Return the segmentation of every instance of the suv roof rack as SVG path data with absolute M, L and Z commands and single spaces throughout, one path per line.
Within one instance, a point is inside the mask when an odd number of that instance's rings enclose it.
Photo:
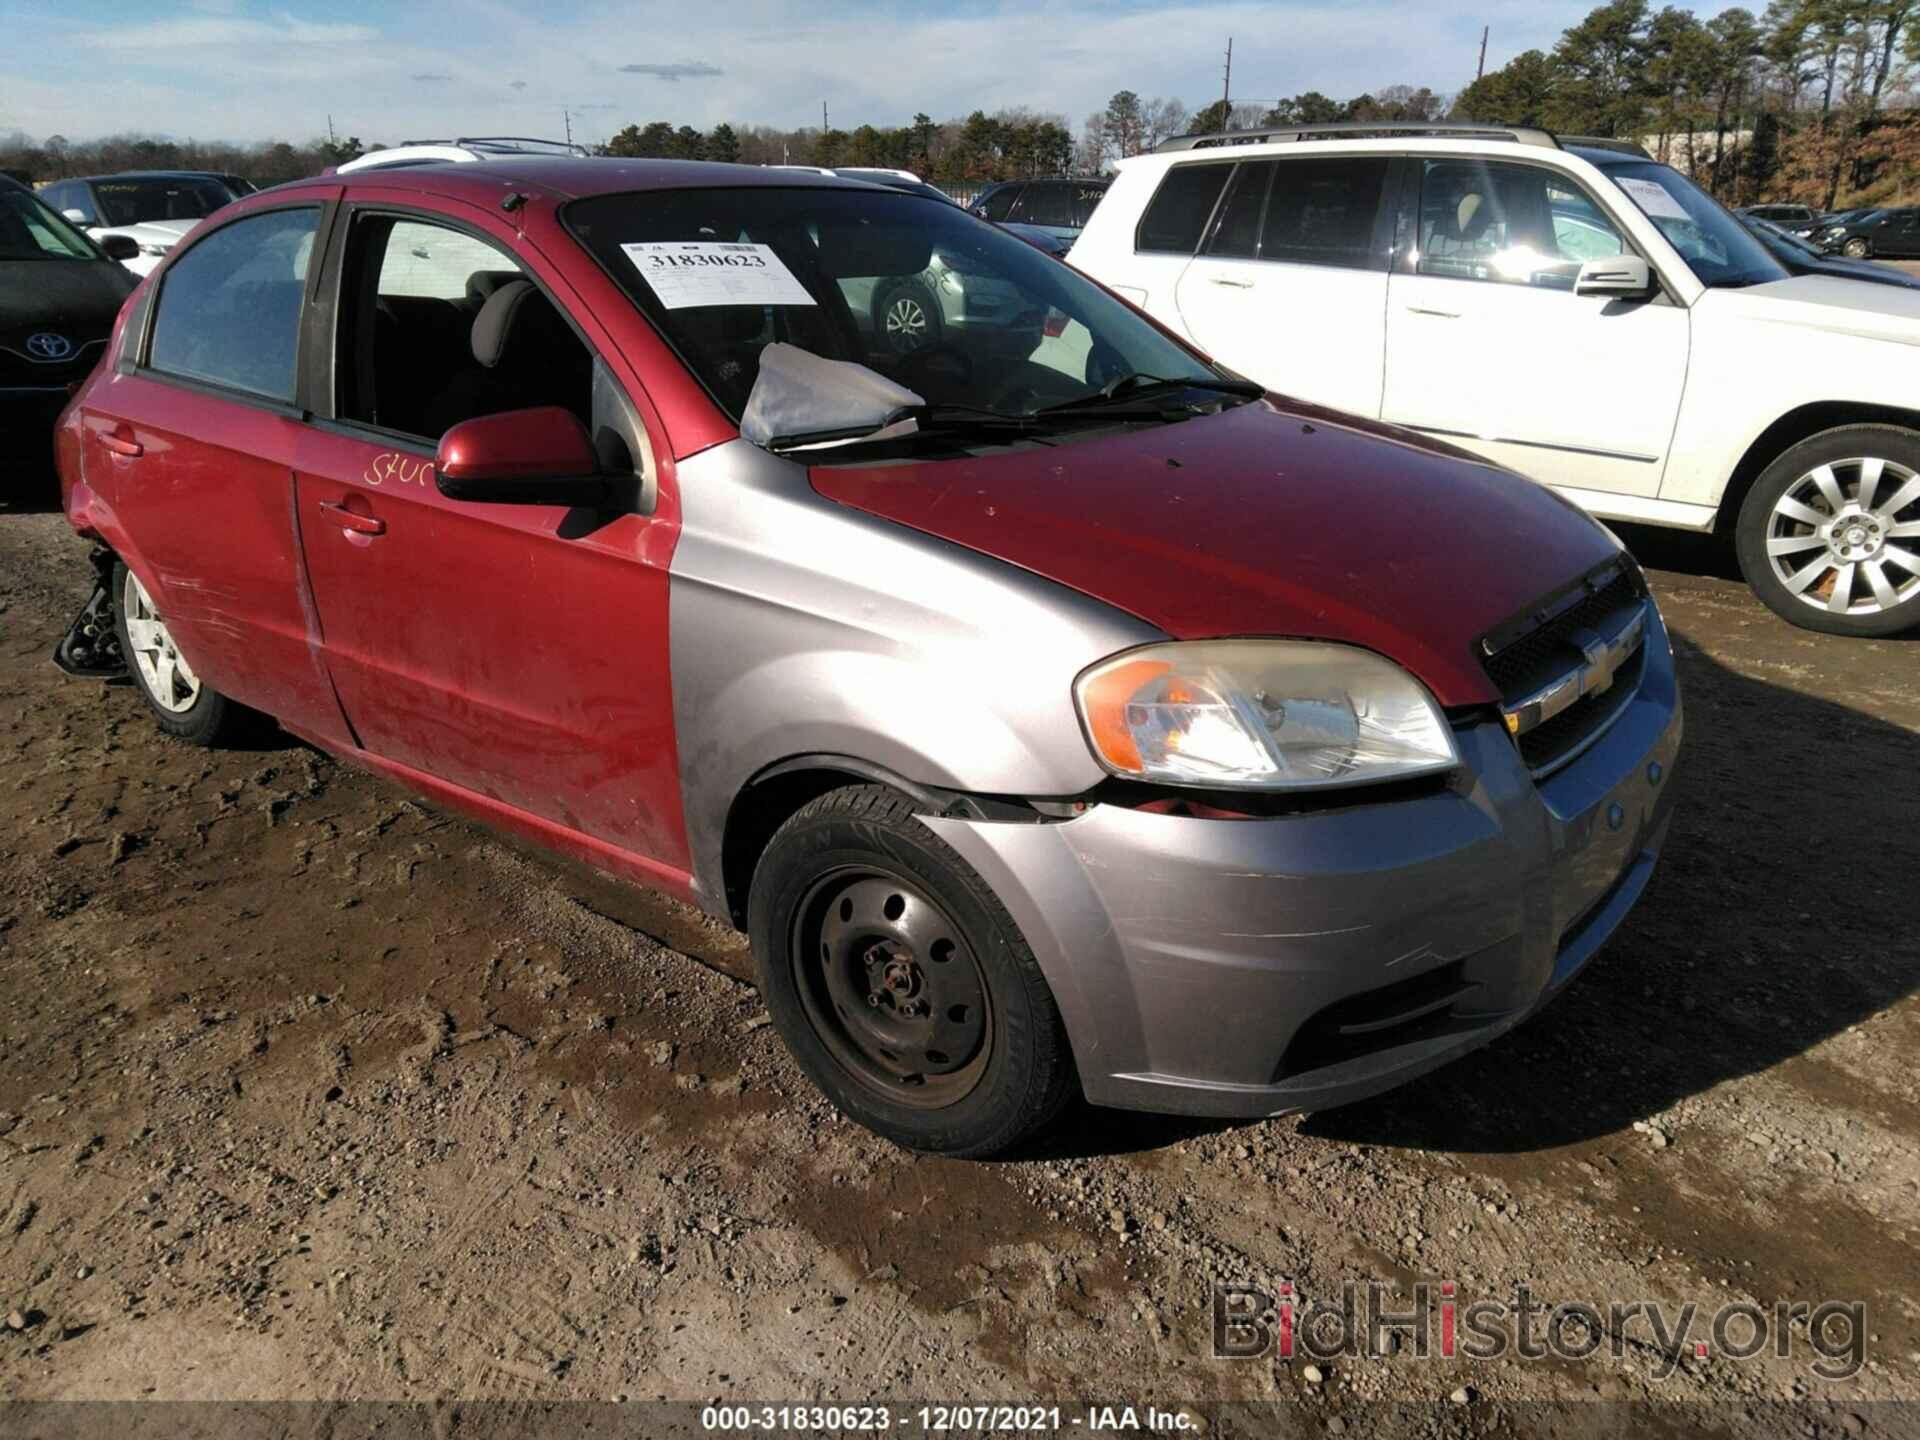
M 1309 125 L 1292 125 L 1213 134 L 1177 136 L 1160 143 L 1154 153 L 1290 140 L 1296 142 L 1325 139 L 1450 137 L 1454 138 L 1504 140 L 1545 148 L 1560 148 L 1560 142 L 1548 131 L 1539 127 L 1513 126 L 1466 121 L 1343 121 Z
M 431 145 L 457 146 L 492 152 L 508 153 L 554 154 L 588 157 L 591 153 L 585 146 L 565 141 L 529 137 L 507 136 L 464 136 L 452 139 L 420 139 L 401 142 L 403 147 Z
M 1610 137 L 1574 135 L 1562 135 L 1558 137 L 1562 146 L 1577 146 L 1629 155 L 1643 159 L 1653 159 L 1641 144 L 1633 141 Z

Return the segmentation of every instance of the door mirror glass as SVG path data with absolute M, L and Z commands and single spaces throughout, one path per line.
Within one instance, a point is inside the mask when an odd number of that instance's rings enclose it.
M 606 503 L 609 491 L 606 479 L 598 474 L 596 454 L 587 430 L 571 412 L 558 406 L 545 406 L 484 416 L 451 426 L 440 439 L 435 460 L 436 480 L 442 493 L 453 499 L 482 502 L 596 506 Z
M 139 253 L 139 245 L 132 237 L 121 234 L 110 234 L 101 238 L 99 242 L 101 248 L 108 258 L 117 261 L 124 261 L 136 258 Z
M 1629 298 L 1644 297 L 1653 291 L 1653 279 L 1650 264 L 1639 256 L 1620 255 L 1605 258 L 1588 260 L 1581 265 L 1575 284 L 1575 294 Z

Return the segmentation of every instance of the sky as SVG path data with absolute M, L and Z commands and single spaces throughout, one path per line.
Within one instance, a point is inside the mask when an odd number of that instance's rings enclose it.
M 1472 79 L 1482 24 L 1490 25 L 1489 69 L 1527 48 L 1548 48 L 1595 0 L 1485 0 L 1475 11 L 1378 0 L 952 0 L 946 4 L 845 0 L 735 0 L 709 5 L 641 0 L 0 0 L 0 130 L 82 139 L 127 132 L 209 140 L 309 139 L 327 132 L 385 143 L 455 134 L 559 135 L 569 109 L 576 139 L 598 141 L 628 123 L 818 125 L 823 99 L 835 127 L 906 124 L 917 110 L 944 119 L 1015 104 L 1064 113 L 1075 127 L 1118 89 L 1176 97 L 1196 107 L 1220 96 L 1225 43 L 1234 37 L 1234 98 L 1262 101 L 1315 89 L 1339 99 L 1399 82 L 1453 92 Z

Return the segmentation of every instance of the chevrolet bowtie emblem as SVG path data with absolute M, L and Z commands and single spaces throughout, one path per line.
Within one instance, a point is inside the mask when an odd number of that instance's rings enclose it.
M 1645 636 L 1646 613 L 1643 603 L 1627 622 L 1605 637 L 1591 630 L 1576 631 L 1570 638 L 1582 650 L 1582 663 L 1502 710 L 1508 731 L 1517 738 L 1547 722 L 1584 697 L 1602 693 L 1612 687 L 1618 670 L 1637 652 Z

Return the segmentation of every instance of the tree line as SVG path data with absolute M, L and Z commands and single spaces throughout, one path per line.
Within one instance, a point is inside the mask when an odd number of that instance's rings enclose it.
M 908 124 L 789 128 L 723 122 L 706 130 L 664 119 L 626 125 L 598 148 L 603 154 L 748 163 L 900 168 L 955 187 L 1050 173 L 1099 173 L 1174 136 L 1281 125 L 1365 121 L 1416 123 L 1444 118 L 1541 125 L 1561 133 L 1635 138 L 1731 203 L 1790 198 L 1829 208 L 1841 202 L 1884 203 L 1908 194 L 1920 169 L 1920 125 L 1909 84 L 1920 52 L 1920 0 L 1771 0 L 1761 15 L 1737 6 L 1706 18 L 1670 5 L 1655 12 L 1646 0 L 1609 0 L 1564 32 L 1551 50 L 1528 50 L 1455 94 L 1401 83 L 1341 101 L 1314 90 L 1275 101 L 1214 101 L 1193 108 L 1177 98 L 1120 90 L 1075 130 L 1063 114 L 1017 106 L 940 121 L 920 112 Z M 122 136 L 81 143 L 54 136 L 37 143 L 19 134 L 0 137 L 0 166 L 43 180 L 126 169 L 171 168 L 231 171 L 263 185 L 298 178 L 379 147 L 358 139 L 236 145 Z

